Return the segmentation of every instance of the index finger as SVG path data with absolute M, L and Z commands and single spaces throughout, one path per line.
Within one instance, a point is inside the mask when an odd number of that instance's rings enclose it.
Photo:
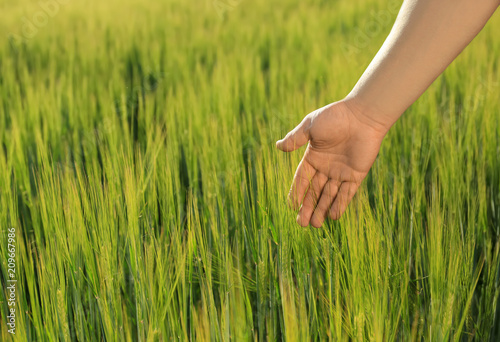
M 310 184 L 312 179 L 316 173 L 316 169 L 311 165 L 303 158 L 299 164 L 296 171 L 291 188 L 288 195 L 288 202 L 294 210 L 298 210 L 303 199 L 306 191 Z

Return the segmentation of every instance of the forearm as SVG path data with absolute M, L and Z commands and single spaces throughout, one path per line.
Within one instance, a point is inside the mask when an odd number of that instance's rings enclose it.
M 377 54 L 345 100 L 362 113 L 362 120 L 367 120 L 387 131 L 401 115 L 429 86 L 470 42 L 480 31 L 499 5 L 499 0 L 405 0 L 390 34 Z

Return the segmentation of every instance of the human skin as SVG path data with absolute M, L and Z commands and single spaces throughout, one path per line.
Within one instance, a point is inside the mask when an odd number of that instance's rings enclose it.
M 392 29 L 384 43 L 353 89 L 344 99 L 321 108 L 307 115 L 298 126 L 276 143 L 277 148 L 286 152 L 291 152 L 308 143 L 305 153 L 296 171 L 288 197 L 289 205 L 298 211 L 297 222 L 304 227 L 310 225 L 319 228 L 327 217 L 335 220 L 341 217 L 375 160 L 385 135 L 406 109 L 414 102 L 460 53 L 480 31 L 500 4 L 500 0 L 405 0 Z

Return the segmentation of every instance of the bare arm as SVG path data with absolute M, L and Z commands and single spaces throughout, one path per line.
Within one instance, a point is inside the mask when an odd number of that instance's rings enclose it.
M 388 130 L 399 117 L 430 85 L 460 53 L 480 31 L 500 4 L 499 0 L 406 0 L 403 4 L 396 21 L 387 39 L 350 94 L 346 98 L 358 106 L 368 117 Z
M 309 142 L 303 158 L 297 169 L 289 195 L 289 202 L 296 209 L 300 208 L 296 221 L 303 226 L 310 224 L 319 228 L 327 216 L 333 219 L 340 218 L 371 167 L 377 155 L 382 141 L 387 132 L 402 114 L 427 88 L 480 31 L 499 5 L 499 0 L 406 0 L 387 39 L 349 95 L 344 99 L 321 108 L 307 115 L 300 124 L 275 145 L 284 152 L 292 151 Z

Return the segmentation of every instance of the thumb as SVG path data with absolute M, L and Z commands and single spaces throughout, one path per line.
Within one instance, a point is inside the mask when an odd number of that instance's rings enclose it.
M 308 142 L 310 138 L 309 136 L 310 120 L 307 116 L 302 122 L 291 131 L 282 139 L 276 142 L 276 147 L 281 150 L 285 152 L 290 152 L 295 150 L 299 148 Z

